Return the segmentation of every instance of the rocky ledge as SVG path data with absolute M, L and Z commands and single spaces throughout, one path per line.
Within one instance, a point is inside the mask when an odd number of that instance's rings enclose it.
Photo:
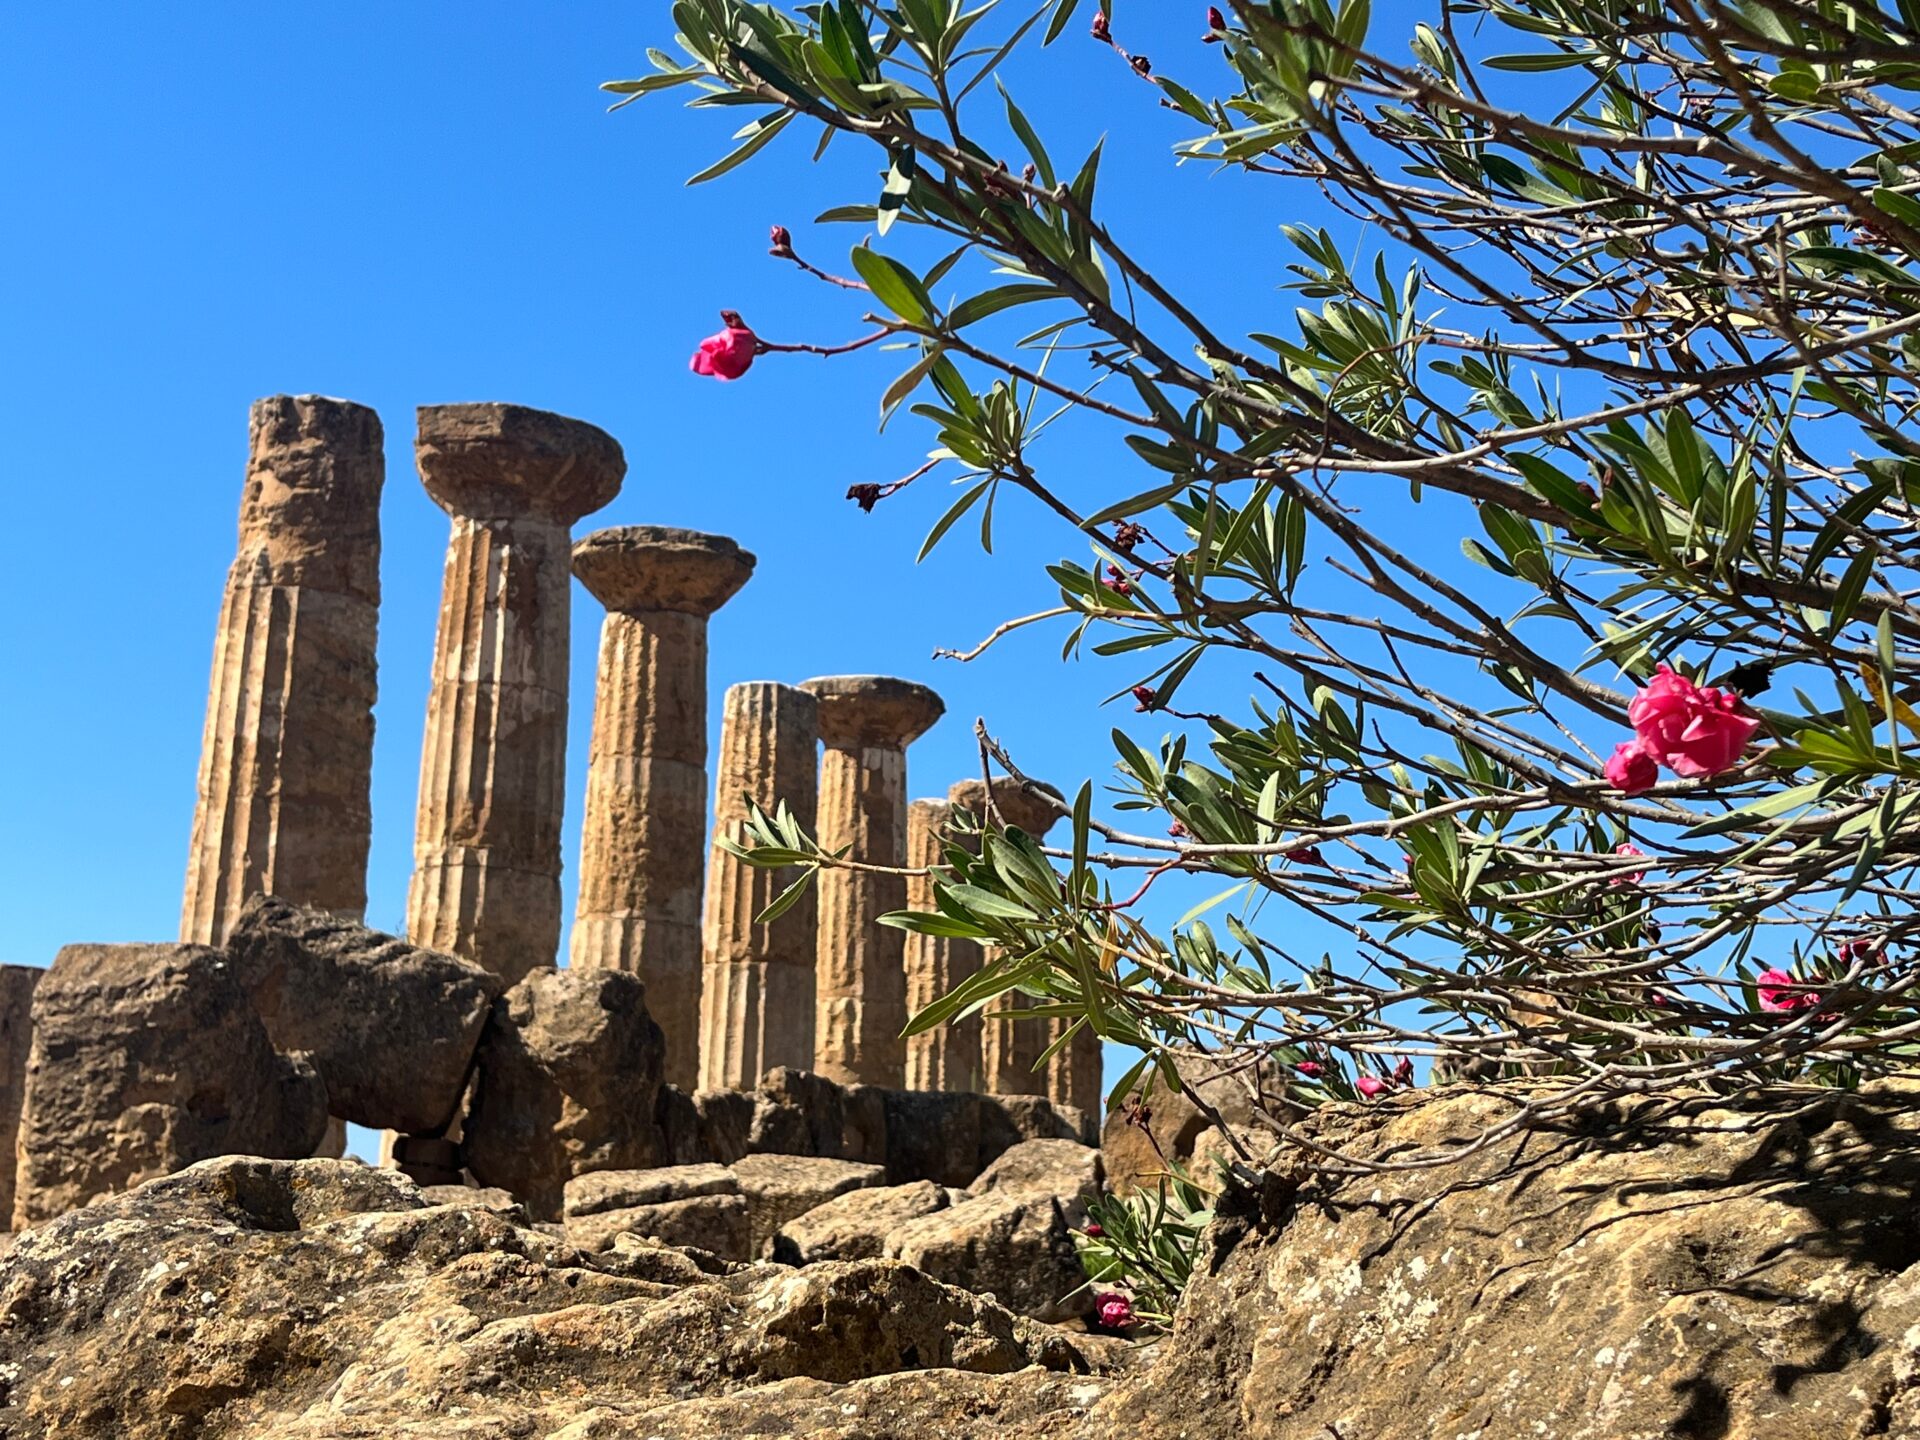
M 92 1204 L 21 1236 L 0 1267 L 0 1437 L 227 1437 L 631 1440 L 793 1435 L 835 1440 L 1107 1440 L 1816 1440 L 1920 1433 L 1920 1086 L 1886 1082 L 1849 1094 L 1798 1092 L 1738 1103 L 1642 1101 L 1568 1125 L 1530 1125 L 1439 1170 L 1369 1169 L 1418 1150 L 1467 1142 L 1525 1102 L 1526 1087 L 1441 1091 L 1373 1107 L 1325 1109 L 1308 1122 L 1362 1162 L 1346 1175 L 1317 1174 L 1284 1159 L 1225 1194 L 1171 1337 L 1138 1348 L 1033 1320 L 894 1258 L 739 1263 L 625 1232 L 591 1253 L 481 1195 L 436 1205 L 407 1179 L 347 1162 L 217 1159 Z M 858 1187 L 825 1204 L 779 1248 L 803 1260 L 876 1190 Z M 868 1231 L 921 1224 L 907 1194 Z

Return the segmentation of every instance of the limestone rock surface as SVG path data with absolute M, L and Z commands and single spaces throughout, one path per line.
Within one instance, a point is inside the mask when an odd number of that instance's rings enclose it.
M 127 1440 L 363 1440 L 396 1436 L 427 1440 L 808 1434 L 874 1437 L 915 1433 L 936 1420 L 946 1436 L 1052 1436 L 1106 1391 L 1065 1338 L 903 1266 L 880 1261 L 711 1273 L 677 1252 L 633 1242 L 596 1257 L 484 1211 L 426 1205 L 406 1179 L 349 1162 L 232 1159 L 206 1162 L 69 1215 L 22 1238 L 0 1266 L 0 1433 Z
M 327 1087 L 332 1114 L 355 1124 L 416 1134 L 437 1133 L 454 1117 L 491 1004 L 504 987 L 501 979 L 467 960 L 426 949 L 329 914 L 258 895 L 246 903 L 227 947 L 237 973 L 278 1049 L 309 1052 Z
M 653 1205 L 711 1195 L 742 1194 L 740 1180 L 727 1168 L 712 1164 L 695 1164 L 642 1170 L 596 1171 L 574 1177 L 564 1186 L 564 1214 L 568 1220 L 607 1211 L 645 1205 Z
M 1377 1440 L 1470 1436 L 1477 1440 L 1813 1440 L 1920 1433 L 1920 1086 L 1878 1081 L 1854 1094 L 1803 1092 L 1743 1103 L 1639 1104 L 1514 1136 L 1439 1172 L 1388 1171 L 1345 1178 L 1276 1175 L 1261 1194 L 1228 1197 L 1157 1368 L 1096 1412 L 1088 1431 L 1195 1440 L 1312 1440 L 1333 1434 Z M 1375 1107 L 1335 1107 L 1312 1116 L 1311 1128 L 1374 1160 L 1465 1140 L 1512 1111 L 1526 1081 L 1490 1094 L 1448 1090 Z
M 466 1119 L 462 1154 L 476 1182 L 509 1190 L 539 1219 L 559 1219 L 567 1180 L 592 1171 L 649 1168 L 661 1159 L 665 1141 L 655 1119 L 664 1052 L 663 1036 L 646 1011 L 644 984 L 633 974 L 615 970 L 536 970 L 494 1002 L 479 1049 L 472 1098 Z
M 1023 1194 L 1041 1193 L 1085 1200 L 1097 1197 L 1102 1187 L 1103 1169 L 1100 1151 L 1072 1140 L 1035 1138 L 1012 1147 L 991 1163 L 968 1187 L 969 1195 L 980 1196 L 992 1193 Z
M 20 1126 L 13 1223 L 16 1229 L 58 1216 L 96 1197 L 172 1172 L 204 1158 L 235 1153 L 282 1157 L 312 1155 L 327 1125 L 326 1089 L 306 1057 L 277 1054 L 223 952 L 195 945 L 74 945 L 63 948 L 37 988 Z
M 885 1254 L 957 1287 L 993 1297 L 1012 1311 L 1057 1323 L 1086 1314 L 1092 1306 L 1073 1233 L 1087 1223 L 1084 1205 L 1078 1198 L 1002 1191 L 965 1199 L 962 1203 L 905 1222 L 886 1235 Z
M 737 1191 L 690 1195 L 683 1198 L 603 1210 L 567 1219 L 564 1231 L 570 1242 L 585 1250 L 597 1252 L 613 1248 L 621 1237 L 631 1236 L 653 1240 L 665 1245 L 703 1251 L 723 1261 L 747 1261 L 754 1254 L 748 1199 Z
M 752 1254 L 759 1255 L 787 1222 L 847 1192 L 883 1185 L 887 1177 L 884 1168 L 828 1158 L 769 1154 L 746 1155 L 730 1168 L 747 1200 L 750 1218 Z
M 887 1237 L 904 1223 L 947 1208 L 953 1202 L 948 1188 L 925 1180 L 905 1185 L 853 1190 L 811 1209 L 786 1223 L 772 1239 L 771 1258 L 784 1264 L 803 1265 L 819 1261 L 881 1258 L 885 1253 Z

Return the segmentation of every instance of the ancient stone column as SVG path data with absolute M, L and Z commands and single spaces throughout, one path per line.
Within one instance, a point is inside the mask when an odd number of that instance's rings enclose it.
M 570 637 L 571 525 L 615 497 L 626 469 L 621 448 L 609 435 L 584 422 L 518 406 L 486 403 L 421 407 L 416 447 L 417 464 L 428 493 L 452 519 L 425 735 L 408 924 L 411 942 L 467 957 L 511 981 L 555 961 L 561 922 L 560 874 Z
M 817 795 L 818 708 L 813 697 L 800 689 L 772 682 L 750 682 L 729 687 L 724 702 L 719 759 L 715 776 L 714 844 L 706 876 L 699 1060 L 700 1088 L 710 1090 L 752 1090 L 766 1072 L 780 1066 L 810 1071 L 814 1055 L 816 894 L 811 886 L 797 903 L 768 925 L 755 924 L 755 918 L 799 877 L 795 870 L 753 868 L 720 848 L 721 838 L 737 838 L 751 798 L 771 813 L 782 800 L 805 831 L 814 827 Z
M 728 539 L 680 529 L 637 525 L 595 532 L 573 548 L 573 572 L 608 610 L 601 637 L 571 963 L 576 968 L 610 968 L 637 972 L 646 983 L 647 1008 L 666 1036 L 666 1080 L 691 1094 L 698 1082 L 702 954 L 700 920 L 707 809 L 707 620 L 751 577 L 755 558 Z
M 0 1224 L 9 1224 L 14 1209 L 16 1146 L 25 1095 L 27 1067 L 32 1038 L 31 1004 L 38 982 L 46 972 L 38 967 L 0 964 Z
M 241 505 L 238 552 L 227 579 L 216 640 L 180 931 L 184 943 L 222 944 L 248 895 L 269 893 L 357 920 L 363 914 L 371 818 L 370 796 L 379 586 L 379 505 L 384 479 L 383 432 L 374 410 L 325 396 L 281 396 L 255 401 L 250 414 L 250 451 Z
M 905 1089 L 975 1091 L 981 1087 L 981 1023 L 978 1014 L 905 1039 Z M 907 932 L 903 941 L 907 1016 L 913 1017 L 979 971 L 983 957 L 982 947 L 972 940 Z M 924 870 L 944 863 L 945 850 L 954 837 L 948 833 L 953 809 L 947 800 L 925 799 L 912 802 L 908 813 L 906 865 Z M 907 878 L 905 909 L 929 913 L 937 910 L 931 877 L 918 875 Z
M 818 986 L 814 1070 L 834 1081 L 900 1087 L 904 1081 L 905 1049 L 901 1034 L 907 1019 L 903 931 L 877 923 L 881 915 L 906 907 L 905 877 L 829 868 L 819 875 Z M 932 726 L 945 711 L 940 698 L 925 686 L 887 676 L 841 676 L 812 679 L 801 686 L 818 699 L 822 743 L 818 843 L 829 852 L 845 850 L 851 860 L 877 866 L 904 867 L 907 850 L 906 746 Z
M 1049 1094 L 1048 1071 L 1036 1068 L 1054 1036 L 1065 1024 L 1041 1019 L 1005 1019 L 1006 1012 L 1026 1009 L 1033 1003 L 1029 997 L 1007 993 L 985 1008 L 980 1036 L 982 1090 L 996 1094 Z M 1030 795 L 1009 777 L 995 777 L 991 799 L 1002 821 L 1041 840 L 1061 814 L 1049 801 Z M 985 782 L 977 778 L 956 783 L 949 792 L 950 806 L 984 820 L 988 812 L 988 792 Z

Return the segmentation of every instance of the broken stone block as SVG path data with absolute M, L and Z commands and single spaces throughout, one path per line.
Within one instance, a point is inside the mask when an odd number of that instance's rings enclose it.
M 660 1160 L 665 1140 L 655 1120 L 665 1041 L 645 1008 L 645 986 L 636 976 L 619 970 L 548 970 L 534 971 L 495 1001 L 479 1049 L 462 1147 L 467 1168 L 478 1184 L 506 1188 L 542 1220 L 560 1216 L 567 1180 L 590 1171 L 651 1168 Z
M 729 1261 L 747 1261 L 753 1253 L 747 1198 L 737 1193 L 700 1195 L 656 1204 L 614 1209 L 568 1219 L 564 1230 L 568 1241 L 584 1251 L 599 1252 L 613 1248 L 619 1237 L 629 1235 L 656 1240 L 667 1245 L 697 1248 Z
M 599 1171 L 574 1177 L 565 1186 L 564 1213 L 568 1220 L 608 1211 L 661 1204 L 709 1195 L 743 1193 L 739 1179 L 730 1170 L 715 1164 L 694 1164 L 645 1170 Z
M 1005 1150 L 1025 1140 L 1047 1138 L 1078 1140 L 1090 1145 L 1097 1142 L 1087 1120 L 1080 1112 L 1037 1095 L 991 1095 L 981 1097 L 981 1153 L 979 1164 L 982 1169 Z
M 34 1036 L 28 1060 L 13 1221 L 16 1229 L 55 1217 L 102 1194 L 119 1191 L 209 1158 L 237 1154 L 286 1159 L 310 1156 L 327 1128 L 326 1088 L 306 1057 L 277 1054 L 224 953 L 197 945 L 150 945 L 75 945 L 62 948 L 37 990 L 32 1009 Z
M 236 972 L 279 1050 L 308 1052 L 326 1083 L 333 1114 L 353 1124 L 417 1134 L 438 1134 L 454 1117 L 491 1004 L 504 986 L 498 977 L 467 960 L 422 948 L 333 915 L 257 895 L 244 906 L 228 945 Z
M 887 1173 L 881 1167 L 828 1158 L 755 1153 L 737 1161 L 731 1169 L 747 1199 L 751 1225 L 751 1254 L 759 1255 L 785 1223 L 846 1192 L 884 1185 Z
M 699 1158 L 722 1164 L 730 1164 L 748 1153 L 756 1106 L 755 1096 L 748 1092 L 716 1090 L 701 1090 L 693 1098 L 699 1121 L 702 1150 Z
M 888 1235 L 905 1223 L 947 1208 L 953 1203 L 947 1188 L 925 1180 L 905 1185 L 854 1190 L 830 1200 L 789 1221 L 773 1238 L 770 1258 L 782 1263 L 801 1266 L 829 1260 L 883 1259 Z
M 995 1299 L 1012 1311 L 1057 1324 L 1086 1313 L 1092 1304 L 1073 1236 L 1086 1222 L 1084 1206 L 1074 1198 L 995 1191 L 903 1223 L 886 1237 L 886 1257 L 909 1263 L 934 1278 Z
M 1100 1194 L 1103 1175 L 1101 1151 L 1071 1140 L 1042 1139 L 1026 1141 L 1007 1150 L 967 1187 L 970 1196 L 998 1193 L 1022 1195 L 1041 1194 L 1086 1201 Z
M 889 1179 L 897 1184 L 925 1178 L 947 1185 L 966 1186 L 980 1171 L 982 1097 L 964 1092 L 923 1092 L 888 1090 L 886 1094 L 886 1163 Z
M 764 1074 L 757 1090 L 747 1152 L 838 1157 L 842 1154 L 845 1120 L 843 1091 L 837 1084 L 811 1072 L 778 1066 Z

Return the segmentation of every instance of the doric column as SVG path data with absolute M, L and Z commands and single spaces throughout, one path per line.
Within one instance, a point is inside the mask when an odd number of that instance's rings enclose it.
M 1001 996 L 984 1010 L 980 1041 L 982 1088 L 992 1094 L 1049 1094 L 1048 1071 L 1036 1069 L 1052 1038 L 1064 1026 L 1043 1019 L 1003 1019 L 1004 1013 L 1030 1007 L 1031 998 L 1012 993 Z M 1004 823 L 1042 840 L 1061 812 L 1047 801 L 1031 795 L 1009 777 L 995 777 L 992 789 L 992 803 Z M 948 795 L 952 807 L 984 820 L 989 809 L 986 783 L 976 778 L 954 784 Z
M 912 1090 L 974 1091 L 981 1087 L 981 1021 L 977 1014 L 908 1038 L 905 1042 L 905 1088 Z M 911 1018 L 979 971 L 984 953 L 972 940 L 908 932 L 903 939 L 907 1015 Z M 925 869 L 944 864 L 945 849 L 956 838 L 948 833 L 952 807 L 947 800 L 925 799 L 912 802 L 908 815 L 906 864 L 913 869 Z M 929 914 L 937 910 L 931 877 L 918 875 L 907 878 L 905 909 Z
M 555 961 L 561 923 L 559 875 L 568 689 L 571 525 L 615 497 L 625 472 L 624 454 L 611 436 L 583 422 L 514 405 L 464 404 L 420 408 L 416 458 L 427 492 L 452 518 L 426 728 L 407 927 L 413 943 L 465 956 L 512 981 Z
M 269 893 L 355 919 L 362 917 L 371 822 L 370 794 L 379 592 L 379 505 L 384 478 L 383 434 L 378 416 L 367 407 L 321 396 L 281 396 L 255 401 L 250 414 L 250 451 L 241 506 L 238 553 L 227 579 L 216 642 L 181 923 L 182 943 L 222 944 L 248 895 Z
M 574 546 L 573 572 L 608 611 L 601 635 L 571 965 L 636 971 L 646 983 L 647 1007 L 667 1038 L 666 1080 L 690 1093 L 697 1085 L 702 958 L 700 916 L 707 809 L 707 634 L 709 617 L 747 583 L 755 558 L 730 540 L 681 529 L 637 525 L 598 531 Z
M 835 1081 L 898 1087 L 904 1080 L 905 1052 L 901 1032 L 907 1020 L 903 932 L 878 923 L 880 915 L 905 908 L 907 897 L 905 876 L 826 868 L 820 873 L 815 1071 Z M 851 860 L 877 866 L 904 867 L 907 847 L 906 746 L 932 726 L 945 711 L 940 698 L 925 686 L 887 676 L 841 676 L 812 679 L 801 686 L 817 698 L 822 743 L 818 842 L 826 852 L 845 851 Z
M 814 1051 L 816 895 L 812 887 L 785 913 L 765 926 L 754 919 L 799 876 L 795 870 L 752 868 L 719 847 L 721 838 L 736 839 L 750 798 L 772 813 L 783 801 L 804 830 L 812 830 L 816 816 L 818 727 L 816 702 L 802 690 L 770 681 L 733 685 L 725 694 L 719 758 L 715 779 L 715 841 L 706 876 L 699 1065 L 702 1089 L 750 1090 L 772 1068 L 812 1069 Z

